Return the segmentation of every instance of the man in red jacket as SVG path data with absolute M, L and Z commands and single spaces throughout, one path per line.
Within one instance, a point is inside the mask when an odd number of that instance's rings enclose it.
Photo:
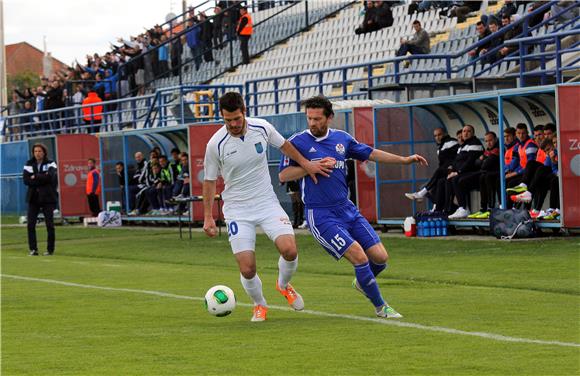
M 96 164 L 95 159 L 89 157 L 88 164 L 89 170 L 87 174 L 86 188 L 86 192 L 89 206 L 91 212 L 93 216 L 97 217 L 100 211 L 99 197 L 101 190 L 100 176 L 99 172 L 96 168 Z

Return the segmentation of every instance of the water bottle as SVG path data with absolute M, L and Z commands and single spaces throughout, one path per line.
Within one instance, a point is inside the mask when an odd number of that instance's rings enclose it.
M 417 236 L 419 237 L 423 237 L 424 235 L 424 220 L 423 222 L 420 218 L 419 221 L 417 225 Z
M 435 236 L 435 226 L 434 228 L 435 223 L 434 223 L 433 219 L 429 218 L 428 223 L 428 232 L 429 230 L 428 236 L 431 237 Z
M 442 225 L 442 236 L 448 236 L 448 221 L 444 219 Z
M 442 236 L 442 221 L 439 219 L 438 218 L 435 222 L 436 236 Z

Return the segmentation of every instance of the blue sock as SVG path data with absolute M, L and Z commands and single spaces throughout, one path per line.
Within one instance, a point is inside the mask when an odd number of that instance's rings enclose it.
M 388 267 L 387 263 L 383 264 L 376 264 L 371 261 L 369 261 L 369 265 L 372 272 L 375 277 L 377 276 L 384 270 Z
M 356 278 L 364 292 L 375 307 L 379 307 L 385 304 L 380 292 L 377 284 L 370 267 L 368 262 L 360 265 L 354 265 Z

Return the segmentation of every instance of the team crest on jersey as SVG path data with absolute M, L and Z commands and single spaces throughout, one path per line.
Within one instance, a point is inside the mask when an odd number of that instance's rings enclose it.
M 258 154 L 261 154 L 264 150 L 262 144 L 259 142 L 255 144 L 255 147 Z
M 342 155 L 346 154 L 345 153 L 345 149 L 344 145 L 339 143 L 338 145 L 337 143 L 335 150 L 336 148 L 336 152 Z

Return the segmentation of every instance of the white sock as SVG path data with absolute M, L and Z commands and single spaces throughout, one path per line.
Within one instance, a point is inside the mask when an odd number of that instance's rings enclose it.
M 287 261 L 280 255 L 278 264 L 279 268 L 279 274 L 278 281 L 279 287 L 283 289 L 287 287 L 287 285 L 295 272 L 297 268 L 298 257 L 292 261 Z
M 267 304 L 262 291 L 262 282 L 257 274 L 251 279 L 247 279 L 241 275 L 240 276 L 241 283 L 249 297 L 254 301 L 254 305 L 258 305 L 267 306 Z

